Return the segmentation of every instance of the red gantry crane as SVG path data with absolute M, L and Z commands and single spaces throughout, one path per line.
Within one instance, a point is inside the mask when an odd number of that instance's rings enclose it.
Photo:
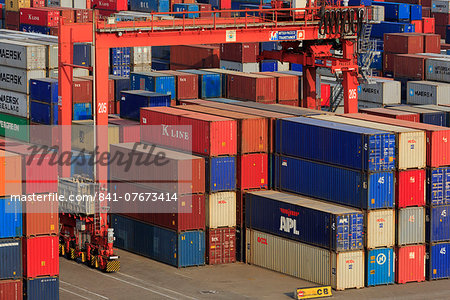
M 97 147 L 96 161 L 103 160 L 102 153 L 108 152 L 108 83 L 109 67 L 108 63 L 109 49 L 113 47 L 124 47 L 240 43 L 274 41 L 282 41 L 282 51 L 264 51 L 259 59 L 274 59 L 284 62 L 303 64 L 304 91 L 301 106 L 320 110 L 320 102 L 316 96 L 316 67 L 330 68 L 333 73 L 342 73 L 345 113 L 357 112 L 358 67 L 355 48 L 358 31 L 360 30 L 364 8 L 309 4 L 304 8 L 281 8 L 280 2 L 274 1 L 272 9 L 213 11 L 210 18 L 189 19 L 187 13 L 176 13 L 183 18 L 165 19 L 159 16 L 169 13 L 152 14 L 151 20 L 138 22 L 115 22 L 113 17 L 102 21 L 94 18 L 94 23 L 73 23 L 65 24 L 63 20 L 59 26 L 59 125 L 63 125 L 60 150 L 64 152 L 71 150 L 72 99 L 73 68 L 78 66 L 73 65 L 73 43 L 92 43 L 95 50 L 93 67 L 94 77 L 93 109 Z M 61 252 L 70 254 L 71 258 L 89 262 L 91 266 L 107 272 L 118 271 L 120 266 L 119 259 L 113 252 L 113 234 L 107 223 L 108 201 L 98 203 L 96 214 L 92 217 L 61 213 Z M 99 185 L 99 197 L 104 197 L 107 190 L 107 166 L 97 163 L 95 180 Z M 89 232 L 91 238 L 80 243 L 77 225 L 81 222 L 86 225 L 81 229 Z M 70 166 L 62 166 L 60 177 L 65 178 L 70 177 Z M 245 12 L 245 17 L 219 17 L 218 14 L 230 16 L 237 15 Z M 249 13 L 259 15 L 250 17 Z

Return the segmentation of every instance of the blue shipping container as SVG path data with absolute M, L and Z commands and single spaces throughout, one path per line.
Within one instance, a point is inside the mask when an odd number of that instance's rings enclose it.
M 385 33 L 394 33 L 411 32 L 415 32 L 415 26 L 411 24 L 407 23 L 387 22 L 379 22 L 381 23 L 376 23 L 372 25 L 371 38 L 383 39 Z
M 171 96 L 154 92 L 139 90 L 133 90 L 129 91 L 125 91 L 121 93 L 120 108 L 120 117 L 140 121 L 140 107 L 147 107 L 170 106 Z
M 50 32 L 50 27 L 40 26 L 36 25 L 24 24 L 20 24 L 19 29 L 20 31 L 32 33 L 49 34 Z
M 271 51 L 280 50 L 281 48 L 278 42 L 261 42 L 260 45 L 260 53 L 262 53 L 264 51 Z
M 260 72 L 273 72 L 278 71 L 278 61 L 274 60 L 264 60 L 260 62 Z
M 372 61 L 370 65 L 370 68 L 376 70 L 382 70 L 383 64 L 383 51 L 378 51 L 374 53 L 374 56 Z M 360 54 L 358 57 L 359 61 L 363 61 L 365 58 L 367 54 Z
M 152 69 L 157 71 L 170 70 L 170 62 L 169 60 L 155 59 L 152 58 L 152 62 L 151 65 Z
M 199 9 L 198 5 L 194 4 L 184 3 L 177 3 L 173 4 L 173 11 L 176 12 L 197 12 L 200 10 Z M 177 18 L 199 18 L 199 13 L 191 13 L 185 14 L 179 13 L 181 14 L 172 14 Z
M 74 103 L 73 106 L 73 120 L 88 120 L 92 119 L 92 108 L 91 103 Z
M 394 253 L 392 248 L 378 248 L 380 249 L 367 250 L 366 257 L 367 264 L 366 265 L 366 285 L 369 286 L 392 284 L 394 283 Z
M 27 296 L 23 299 L 32 300 L 59 300 L 59 277 L 55 276 L 48 277 L 32 278 L 25 279 L 24 287 L 24 291 Z
M 411 4 L 410 5 L 410 20 L 422 20 L 422 7 L 421 5 Z
M 126 66 L 111 66 L 110 71 L 111 74 L 116 76 L 127 77 L 130 75 L 130 66 L 128 65 Z
M 58 79 L 50 78 L 42 78 L 38 79 L 31 79 L 29 87 L 30 91 L 30 99 L 51 103 L 50 102 L 54 103 L 58 103 Z
M 274 184 L 279 189 L 329 201 L 362 209 L 369 209 L 394 208 L 394 181 L 393 172 L 384 172 L 370 173 L 348 169 L 336 166 L 314 162 L 286 156 L 275 156 L 274 163 Z
M 247 227 L 317 246 L 335 251 L 342 251 L 359 250 L 364 248 L 364 216 L 362 212 L 342 206 L 327 203 L 309 198 L 273 191 L 260 191 L 245 194 L 245 214 Z
M 207 177 L 206 182 L 206 189 L 208 192 L 231 191 L 236 190 L 236 157 L 229 157 L 225 156 L 223 157 L 204 157 L 206 162 Z
M 445 205 L 450 204 L 450 167 L 438 167 L 440 168 L 427 169 L 427 204 L 435 206 L 440 205 Z
M 428 249 L 429 257 L 428 255 L 427 272 L 427 280 L 433 280 L 437 279 L 450 278 L 450 243 L 438 243 L 436 244 L 429 244 Z
M 296 117 L 294 118 L 278 119 L 276 122 L 276 152 L 285 155 L 299 157 L 307 159 L 341 166 L 359 170 L 370 171 L 380 171 L 393 170 L 395 167 L 396 141 L 395 134 L 368 128 L 302 117 Z
M 153 72 L 131 72 L 130 75 L 130 86 L 132 90 L 143 90 L 155 92 L 162 94 L 171 95 L 171 99 L 175 99 L 176 95 L 175 84 L 175 77 L 165 74 Z
M 73 65 L 90 66 L 91 64 L 91 45 L 87 43 L 75 43 L 73 46 Z
M 367 6 L 371 6 L 373 2 L 371 1 L 373 0 L 349 0 L 348 3 L 349 6 L 360 6 L 362 5 Z
M 304 65 L 300 64 L 291 63 L 291 69 L 292 71 L 303 72 L 303 66 Z
M 115 48 L 111 48 L 110 51 L 110 64 L 111 66 L 115 66 L 130 65 L 130 48 L 128 47 L 117 47 Z
M 151 51 L 152 49 L 152 61 L 154 57 L 155 58 L 156 58 L 164 60 L 170 60 L 170 46 L 152 46 Z
M 446 39 L 445 37 L 446 44 L 450 44 L 450 25 L 447 25 L 446 28 Z M 450 50 L 449 48 L 446 52 L 447 52 L 447 55 L 449 55 L 450 53 L 449 49 Z
M 450 240 L 450 205 L 442 205 L 444 206 L 427 207 L 426 230 L 427 242 L 437 242 L 446 241 Z
M 152 12 L 169 12 L 170 10 L 169 0 L 130 0 L 129 5 L 131 11 Z
M 0 279 L 21 279 L 22 275 L 22 244 L 20 239 L 0 239 L 0 262 L 1 260 L 0 269 Z
M 205 264 L 205 233 L 202 231 L 189 231 L 180 233 L 167 229 L 148 224 L 118 215 L 111 215 L 111 224 L 115 231 L 115 238 L 114 246 L 132 252 L 139 254 L 164 263 L 178 267 L 196 266 Z
M 39 101 L 30 100 L 29 111 L 30 117 L 30 121 L 33 122 L 46 125 L 58 125 L 58 103 L 47 103 Z
M 179 70 L 182 72 L 197 74 L 199 77 L 199 98 L 205 99 L 206 98 L 216 98 L 222 96 L 222 90 L 221 75 L 216 73 L 209 72 L 200 70 Z
M 112 75 L 109 75 L 109 79 L 115 80 L 114 81 L 115 97 L 115 101 L 120 101 L 121 97 L 121 92 L 123 91 L 130 90 L 130 81 L 129 77 Z
M 379 6 L 383 6 L 385 10 L 385 20 L 388 21 L 408 21 L 410 18 L 410 5 L 405 3 L 382 2 L 377 2 L 375 1 L 374 0 L 373 5 Z
M 12 201 L 10 197 L 5 198 L 1 197 L 0 200 L 0 238 L 4 238 L 21 237 L 22 235 L 22 205 L 21 201 Z

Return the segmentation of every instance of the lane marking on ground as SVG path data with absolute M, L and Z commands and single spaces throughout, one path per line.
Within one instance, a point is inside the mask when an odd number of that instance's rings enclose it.
M 108 300 L 109 298 L 104 296 L 88 290 L 75 285 L 69 283 L 64 281 L 60 280 L 60 283 L 62 283 L 70 286 L 83 291 L 90 294 L 94 295 L 100 298 Z
M 74 295 L 87 300 L 91 300 L 91 299 L 80 295 L 76 293 L 69 290 L 65 289 L 61 287 L 58 288 L 63 291 Z

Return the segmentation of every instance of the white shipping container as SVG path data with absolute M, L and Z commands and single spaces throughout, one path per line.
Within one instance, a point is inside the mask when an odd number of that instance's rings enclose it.
M 372 102 L 385 105 L 390 104 L 401 104 L 401 84 L 399 81 L 391 80 L 387 80 L 375 78 L 372 78 L 369 83 L 361 84 L 358 87 L 358 100 L 360 100 L 368 102 Z
M 374 5 L 372 7 L 372 20 L 375 21 L 382 22 L 380 21 L 385 21 L 385 10 L 384 6 L 380 6 Z
M 141 64 L 137 65 L 130 65 L 130 70 L 133 72 L 149 72 L 153 69 L 151 69 L 151 64 Z
M 46 77 L 46 70 L 28 70 L 3 66 L 0 69 L 0 89 L 4 89 L 18 92 L 22 93 L 29 94 L 29 80 L 36 78 L 42 78 Z
M 6 90 L 0 89 L 0 112 L 9 114 L 26 118 L 28 117 L 28 110 L 29 96 L 26 94 L 14 92 Z
M 395 245 L 395 209 L 381 209 L 379 210 L 371 210 L 367 211 L 366 218 L 366 248 L 371 249 L 381 247 L 391 247 Z
M 397 243 L 397 245 L 420 244 L 425 243 L 425 207 L 407 207 L 407 208 L 398 209 Z
M 311 118 L 319 119 L 341 123 L 375 129 L 390 132 L 394 132 L 396 135 L 396 145 L 397 151 L 396 156 L 398 169 L 402 170 L 416 168 L 426 168 L 426 139 L 425 132 L 420 130 L 396 126 L 361 120 L 329 115 L 316 115 Z
M 227 227 L 232 227 L 236 226 L 236 192 L 220 192 L 207 195 L 206 200 L 206 226 L 210 228 Z
M 431 12 L 436 13 L 442 13 L 449 14 L 450 12 L 450 1 L 448 0 L 432 0 L 432 3 Z
M 446 104 L 446 105 L 450 104 L 450 84 L 446 83 L 429 81 L 407 81 L 407 104 L 416 104 L 420 105 L 435 104 L 435 105 Z
M 435 57 L 431 58 L 427 58 L 426 61 L 426 69 L 425 76 L 427 80 L 432 81 L 437 81 L 450 83 L 450 58 L 442 58 L 438 57 L 434 58 Z
M 46 62 L 45 64 L 47 69 L 51 69 L 58 68 L 58 42 L 43 41 L 32 39 L 27 39 L 24 41 L 35 44 L 44 45 L 46 48 Z
M 89 70 L 81 68 L 73 68 L 73 76 L 76 77 L 89 76 Z M 46 77 L 51 77 L 58 78 L 58 68 L 54 69 L 51 69 L 47 71 L 48 76 Z
M 146 46 L 144 47 L 133 47 L 130 49 L 130 53 L 131 65 L 139 65 L 143 64 L 146 65 L 150 65 L 151 63 L 151 46 Z
M 73 0 L 73 5 L 72 7 L 76 9 L 86 9 L 87 5 L 86 7 L 86 0 Z M 64 0 L 60 0 L 62 1 Z
M 46 51 L 45 46 L 41 45 L 33 44 L 18 40 L 12 40 L 0 39 L 0 65 L 8 66 L 18 68 L 30 70 L 39 69 L 46 69 Z
M 255 72 L 259 72 L 259 63 L 243 63 L 230 61 L 222 60 L 220 62 L 220 68 L 223 69 L 235 71 L 248 73 Z
M 252 264 L 285 274 L 323 285 L 330 285 L 337 290 L 343 290 L 351 288 L 360 288 L 364 287 L 364 271 L 365 267 L 364 255 L 364 251 L 353 251 L 336 253 L 328 250 L 280 237 L 254 230 L 246 229 L 246 259 L 247 263 Z
M 290 69 L 290 63 L 286 62 L 282 62 L 278 61 L 278 71 L 289 71 Z

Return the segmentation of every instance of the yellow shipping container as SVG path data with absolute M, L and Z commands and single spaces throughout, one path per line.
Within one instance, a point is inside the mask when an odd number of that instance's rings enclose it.
M 29 0 L 7 0 L 5 3 L 7 12 L 8 11 L 14 11 L 19 12 L 20 10 L 20 8 L 27 8 L 31 7 L 31 1 Z
M 71 136 L 72 144 L 72 148 L 78 150 L 83 150 L 86 152 L 92 152 L 94 149 L 94 129 L 92 120 L 86 120 L 82 121 L 74 121 L 72 124 L 72 138 Z M 108 151 L 110 151 L 110 145 L 119 143 L 119 126 L 111 124 L 108 127 Z M 97 138 L 98 141 L 98 135 Z

